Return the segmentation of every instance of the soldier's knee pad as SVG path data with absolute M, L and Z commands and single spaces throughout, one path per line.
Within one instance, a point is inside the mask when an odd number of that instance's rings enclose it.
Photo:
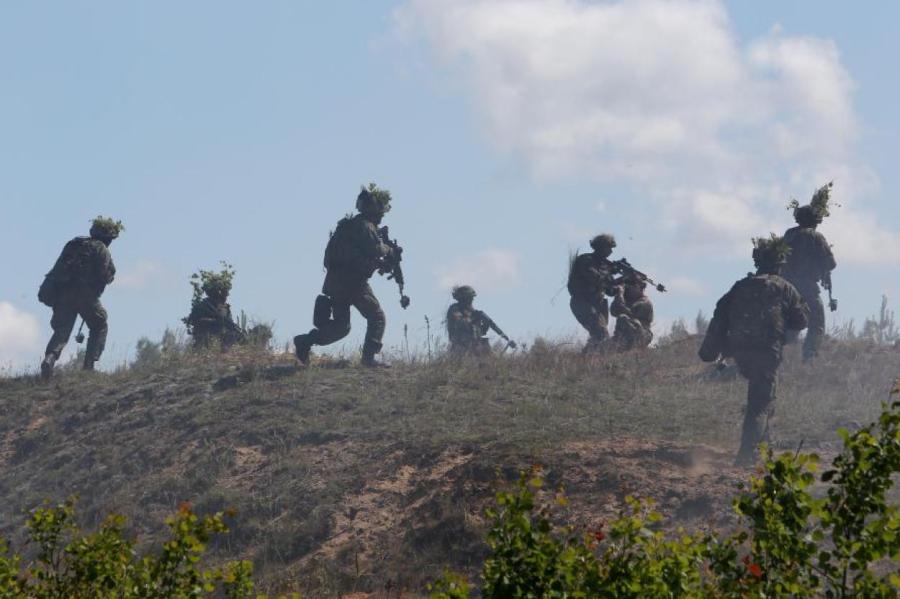
M 316 328 L 321 328 L 326 325 L 332 320 L 333 306 L 332 299 L 325 295 L 318 295 L 315 301 L 313 319 L 313 323 Z

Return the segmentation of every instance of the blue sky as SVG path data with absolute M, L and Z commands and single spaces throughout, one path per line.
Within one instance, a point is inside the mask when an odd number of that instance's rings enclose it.
M 875 311 L 881 294 L 897 294 L 900 218 L 890 179 L 897 154 L 900 77 L 888 60 L 900 50 L 891 30 L 900 10 L 887 2 L 860 11 L 845 3 L 719 2 L 700 1 L 601 3 L 579 0 L 411 1 L 399 2 L 191 2 L 67 4 L 5 3 L 0 7 L 0 178 L 3 224 L 0 293 L 0 361 L 17 369 L 36 365 L 49 333 L 49 310 L 36 302 L 36 289 L 66 240 L 87 230 L 90 218 L 101 213 L 124 220 L 127 230 L 112 247 L 120 276 L 103 298 L 110 313 L 110 341 L 104 367 L 126 360 L 139 336 L 158 337 L 188 312 L 190 272 L 228 260 L 238 269 L 231 305 L 275 326 L 281 342 L 310 327 L 312 304 L 322 280 L 321 258 L 329 228 L 352 207 L 359 185 L 374 180 L 392 191 L 396 202 L 386 222 L 405 247 L 410 310 L 401 311 L 392 282 L 373 282 L 388 314 L 388 344 L 398 344 L 405 323 L 414 343 L 424 338 L 424 316 L 441 321 L 451 282 L 475 284 L 480 303 L 514 339 L 576 333 L 563 290 L 567 255 L 595 232 L 613 231 L 622 254 L 673 287 L 671 293 L 653 296 L 661 322 L 710 310 L 717 297 L 749 268 L 749 236 L 792 224 L 782 208 L 793 195 L 803 200 L 830 177 L 841 207 L 825 228 L 837 252 L 836 295 L 842 300 L 838 319 L 861 318 Z M 345 349 L 355 348 L 364 322 L 357 316 Z

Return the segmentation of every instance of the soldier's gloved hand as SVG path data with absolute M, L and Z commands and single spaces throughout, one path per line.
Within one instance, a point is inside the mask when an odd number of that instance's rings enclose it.
M 515 349 L 517 348 L 517 344 L 513 341 L 507 338 L 506 339 L 507 343 L 508 341 L 508 346 L 513 349 Z

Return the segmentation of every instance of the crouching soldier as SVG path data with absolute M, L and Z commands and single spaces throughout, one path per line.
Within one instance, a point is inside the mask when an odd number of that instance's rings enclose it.
M 53 333 L 40 366 L 42 377 L 49 378 L 52 374 L 54 366 L 70 337 L 77 318 L 81 316 L 89 331 L 83 366 L 83 370 L 93 370 L 104 349 L 108 332 L 107 313 L 100 301 L 106 286 L 114 282 L 115 268 L 108 246 L 124 229 L 121 222 L 99 216 L 93 221 L 88 237 L 77 237 L 68 242 L 51 270 L 45 277 L 38 294 L 38 300 L 53 309 L 51 324 Z
M 186 326 L 195 348 L 205 348 L 214 342 L 225 348 L 245 340 L 245 332 L 233 320 L 230 306 L 227 301 L 232 287 L 235 272 L 229 264 L 223 262 L 221 272 L 202 270 L 192 276 L 193 295 L 190 315 L 181 320 Z
M 807 307 L 800 294 L 793 285 L 779 275 L 790 250 L 784 240 L 774 235 L 754 240 L 753 259 L 758 271 L 739 281 L 719 300 L 699 353 L 702 360 L 712 363 L 725 354 L 733 357 L 741 374 L 748 379 L 748 396 L 739 450 L 736 459 L 736 465 L 750 465 L 754 464 L 758 443 L 769 440 L 771 419 L 774 412 L 777 386 L 777 371 L 782 359 L 783 348 L 788 331 L 799 331 L 807 327 Z
M 654 316 L 653 304 L 645 293 L 646 282 L 637 277 L 625 277 L 616 288 L 616 294 L 610 309 L 611 314 L 617 318 L 613 336 L 613 341 L 616 348 L 622 351 L 648 347 L 654 338 L 651 329 Z
M 510 340 L 507 336 L 485 312 L 474 309 L 473 302 L 477 292 L 467 284 L 453 288 L 452 297 L 457 301 L 449 307 L 446 318 L 447 329 L 451 353 L 457 355 L 471 354 L 476 355 L 487 355 L 491 353 L 491 347 L 489 339 L 485 336 L 490 329 L 507 342 L 509 347 L 516 349 L 516 343 Z

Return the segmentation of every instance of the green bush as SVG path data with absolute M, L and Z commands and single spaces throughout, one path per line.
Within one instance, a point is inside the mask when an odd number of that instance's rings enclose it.
M 878 421 L 851 434 L 841 430 L 845 448 L 818 480 L 829 487 L 821 499 L 811 492 L 820 459 L 814 454 L 788 453 L 777 456 L 769 449 L 763 448 L 764 463 L 758 476 L 752 476 L 748 487 L 734 501 L 735 510 L 742 520 L 741 529 L 727 536 L 680 532 L 670 538 L 657 529 L 661 517 L 649 503 L 628 497 L 625 511 L 612 523 L 589 532 L 555 524 L 555 509 L 568 501 L 560 490 L 550 497 L 538 467 L 522 476 L 515 490 L 499 493 L 488 515 L 492 523 L 486 540 L 491 552 L 481 568 L 484 598 L 542 597 L 778 597 L 782 596 L 869 597 L 896 597 L 900 591 L 900 577 L 895 568 L 900 555 L 900 510 L 885 499 L 900 468 L 900 402 L 885 407 Z M 470 596 L 466 581 L 449 574 L 432 587 L 432 598 L 457 599 Z
M 0 539 L 0 599 L 25 597 L 39 599 L 78 597 L 135 599 L 166 598 L 181 599 L 217 596 L 233 599 L 253 596 L 252 563 L 245 561 L 230 561 L 220 568 L 202 569 L 198 565 L 213 536 L 227 532 L 223 513 L 201 517 L 193 513 L 187 505 L 167 521 L 172 537 L 159 548 L 143 557 L 137 555 L 134 541 L 125 534 L 123 516 L 111 515 L 94 533 L 84 533 L 76 526 L 74 500 L 62 504 L 42 507 L 33 511 L 26 523 L 29 539 L 36 552 L 34 559 L 24 566 L 22 556 L 11 554 L 5 542 Z

